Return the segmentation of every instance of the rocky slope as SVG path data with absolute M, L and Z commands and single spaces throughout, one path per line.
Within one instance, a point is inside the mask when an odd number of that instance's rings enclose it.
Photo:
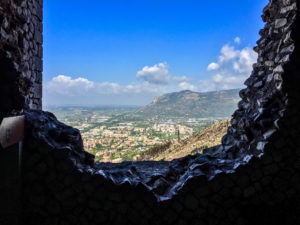
M 230 120 L 223 120 L 207 128 L 184 140 L 179 143 L 175 143 L 173 144 L 167 143 L 149 150 L 145 154 L 141 156 L 140 160 L 152 160 L 156 161 L 163 160 L 170 161 L 174 159 L 180 158 L 190 154 L 202 153 L 203 149 L 207 148 L 221 144 L 221 138 L 225 135 L 230 124 Z
M 154 99 L 152 103 L 143 108 L 138 111 L 138 113 L 146 115 L 158 115 L 162 116 L 166 115 L 170 116 L 182 116 L 205 117 L 229 117 L 236 108 L 239 97 L 238 95 L 239 89 L 231 89 L 233 90 L 228 90 L 209 92 L 200 93 L 187 90 L 179 92 L 170 93 L 166 94 Z

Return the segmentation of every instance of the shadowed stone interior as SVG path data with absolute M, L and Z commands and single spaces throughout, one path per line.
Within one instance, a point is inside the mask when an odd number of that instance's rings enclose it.
M 241 100 L 238 104 L 238 109 L 234 112 L 228 132 L 222 139 L 222 144 L 205 150 L 203 155 L 188 156 L 169 162 L 125 162 L 120 164 L 94 163 L 94 156 L 84 151 L 81 137 L 79 131 L 58 121 L 53 114 L 37 110 L 31 110 L 23 112 L 26 118 L 25 138 L 23 157 L 22 219 L 24 224 L 44 224 L 48 225 L 59 224 L 152 224 L 210 224 L 252 224 L 300 224 L 300 157 L 299 78 L 299 37 L 300 33 L 298 8 L 300 4 L 294 0 L 271 0 L 264 10 L 262 18 L 266 23 L 264 29 L 259 31 L 261 36 L 254 49 L 259 56 L 250 76 L 245 82 L 246 88 L 240 92 Z M 18 3 L 25 5 L 33 1 L 25 0 Z

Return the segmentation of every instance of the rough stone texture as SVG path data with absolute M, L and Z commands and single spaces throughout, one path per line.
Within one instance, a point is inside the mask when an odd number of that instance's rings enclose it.
M 0 118 L 6 115 L 18 112 L 23 109 L 41 109 L 42 105 L 42 66 L 43 48 L 42 50 L 43 36 L 42 34 L 43 30 L 42 20 L 43 12 L 43 0 L 1 0 L 0 3 L 0 86 Z
M 259 57 L 251 75 L 245 82 L 247 88 L 240 92 L 241 99 L 234 114 L 227 135 L 223 136 L 222 145 L 207 149 L 203 155 L 189 156 L 170 162 L 127 162 L 119 164 L 95 164 L 92 155 L 84 151 L 79 131 L 61 123 L 50 113 L 34 110 L 24 112 L 26 119 L 26 134 L 23 157 L 23 223 L 30 225 L 78 224 L 82 225 L 105 224 L 136 224 L 140 225 L 171 224 L 191 225 L 196 224 L 231 224 L 235 225 L 274 224 L 289 225 L 300 224 L 300 126 L 299 109 L 300 103 L 299 48 L 300 36 L 298 8 L 300 4 L 294 0 L 271 0 L 264 10 L 263 19 L 267 24 L 260 32 L 261 37 L 254 49 L 258 52 Z

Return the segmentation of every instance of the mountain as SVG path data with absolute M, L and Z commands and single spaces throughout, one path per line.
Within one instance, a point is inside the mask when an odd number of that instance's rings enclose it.
M 153 102 L 138 111 L 138 113 L 146 115 L 174 116 L 178 116 L 201 117 L 201 118 L 208 117 L 230 117 L 236 108 L 239 100 L 239 89 L 233 89 L 231 90 L 216 91 L 210 92 L 205 92 L 201 93 L 188 90 L 177 92 L 165 94 L 159 97 L 154 98 Z
M 170 161 L 174 159 L 180 158 L 192 154 L 201 153 L 206 148 L 214 146 L 221 144 L 221 140 L 223 136 L 227 133 L 227 130 L 230 124 L 230 119 L 224 120 L 218 122 L 207 128 L 181 141 L 180 143 L 176 142 L 172 144 L 168 142 L 159 146 L 152 148 L 140 155 L 139 160 L 151 160 L 156 161 L 163 160 Z

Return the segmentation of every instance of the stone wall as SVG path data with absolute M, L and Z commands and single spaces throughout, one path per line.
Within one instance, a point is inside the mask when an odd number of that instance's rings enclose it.
M 300 30 L 298 9 L 300 4 L 295 0 L 271 0 L 264 10 L 263 19 L 266 23 L 264 28 L 260 32 L 261 37 L 255 48 L 259 55 L 258 62 L 254 65 L 252 74 L 245 82 L 247 88 L 240 92 L 241 100 L 231 122 L 232 126 L 228 130 L 228 134 L 223 137 L 222 145 L 207 149 L 203 155 L 188 156 L 171 162 L 126 162 L 119 164 L 95 164 L 93 156 L 84 151 L 81 137 L 78 130 L 60 123 L 53 114 L 37 110 L 23 112 L 26 118 L 26 133 L 23 156 L 22 213 L 23 224 L 34 225 L 78 224 L 82 225 L 105 224 L 136 224 L 140 225 L 171 224 L 189 225 L 204 224 L 229 224 L 236 225 L 271 224 L 292 225 L 300 223 L 300 129 L 299 108 L 300 104 L 299 47 Z
M 43 18 L 43 0 L 1 0 L 0 3 L 0 118 L 5 115 L 14 113 L 24 109 L 41 109 L 42 105 L 42 75 L 43 65 L 42 61 L 43 53 L 43 46 L 42 48 L 43 38 L 42 34 L 43 30 L 42 20 Z

